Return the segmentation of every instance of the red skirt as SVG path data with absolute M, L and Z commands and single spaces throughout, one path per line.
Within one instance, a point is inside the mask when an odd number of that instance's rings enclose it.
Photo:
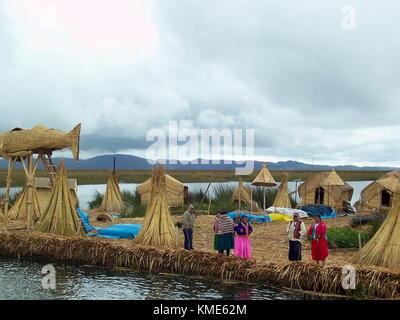
M 325 260 L 328 256 L 328 250 L 327 241 L 325 237 L 317 239 L 313 240 L 312 239 L 311 246 L 312 260 L 316 260 L 321 261 Z

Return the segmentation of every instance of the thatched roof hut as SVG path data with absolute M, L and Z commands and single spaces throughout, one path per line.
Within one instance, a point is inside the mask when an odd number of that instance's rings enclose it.
M 161 164 L 153 169 L 153 172 L 151 180 L 151 191 L 150 202 L 147 208 L 142 228 L 134 240 L 135 243 L 160 247 L 182 247 L 182 240 L 178 235 L 171 216 L 167 202 L 167 181 L 165 171 Z
M 165 179 L 166 197 L 168 206 L 173 207 L 177 207 L 183 205 L 185 197 L 187 194 L 188 187 L 176 179 L 169 175 L 165 173 Z M 139 193 L 141 198 L 141 203 L 147 205 L 149 204 L 151 196 L 151 192 L 152 178 L 150 178 L 144 182 L 136 187 L 136 189 Z
M 67 180 L 67 172 L 65 167 L 63 161 L 60 161 L 58 166 L 56 180 L 52 192 L 49 203 L 38 224 L 34 227 L 34 231 L 46 233 L 50 233 L 67 236 L 80 235 L 85 235 L 80 221 L 76 212 L 75 202 L 71 195 Z
M 252 201 L 251 196 L 251 191 L 243 185 L 243 182 L 241 178 L 239 178 L 239 183 L 232 196 L 231 200 L 234 201 L 241 201 L 239 202 L 244 203 L 247 205 L 248 209 L 251 209 L 251 211 L 261 211 L 256 201 Z
M 275 199 L 272 205 L 272 207 L 292 208 L 292 207 L 289 195 L 288 186 L 288 174 L 289 173 L 286 172 L 282 173 L 282 179 Z
M 385 220 L 379 229 L 366 245 L 362 248 L 360 253 L 356 255 L 355 262 L 360 262 L 361 260 L 364 264 L 395 269 L 400 269 L 400 197 L 399 193 L 395 193 L 393 201 L 393 204 Z
M 39 205 L 41 212 L 45 211 L 50 200 L 52 192 L 52 186 L 49 178 L 41 177 L 39 178 L 35 178 L 34 183 L 38 199 Z M 76 207 L 78 203 L 77 192 L 77 179 L 73 178 L 74 179 L 70 178 L 69 180 L 68 178 L 68 184 L 71 196 L 74 201 Z
M 363 189 L 361 193 L 361 209 L 366 210 L 371 210 L 382 209 L 388 211 L 392 206 L 394 194 L 400 190 L 400 171 L 396 171 L 388 172 L 380 177 L 380 178 Z
M 103 200 L 99 210 L 106 212 L 117 212 L 121 213 L 124 209 L 124 205 L 121 194 L 119 186 L 119 180 L 117 175 L 113 171 L 109 176 L 107 180 L 107 185 Z
M 259 173 L 254 180 L 253 179 L 252 185 L 259 186 L 264 186 L 269 187 L 278 185 L 274 179 L 268 169 L 268 165 L 267 164 L 263 164 L 263 166 Z
M 349 184 L 342 180 L 335 170 L 330 171 L 320 172 L 306 180 L 305 182 L 300 185 L 298 189 L 301 200 L 301 205 L 308 205 L 312 204 L 323 205 L 333 207 L 336 212 L 343 212 L 343 201 L 350 201 L 353 194 L 353 189 Z

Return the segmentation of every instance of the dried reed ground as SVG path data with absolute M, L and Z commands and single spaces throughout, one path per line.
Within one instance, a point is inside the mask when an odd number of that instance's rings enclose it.
M 271 262 L 283 264 L 288 262 L 288 241 L 286 232 L 287 222 L 276 221 L 271 223 L 252 224 L 254 231 L 251 238 L 254 260 L 261 262 Z M 193 243 L 194 249 L 207 252 L 214 252 L 213 245 L 214 234 L 212 228 L 214 216 L 201 215 L 196 218 L 196 222 L 193 237 Z M 330 249 L 327 265 L 339 265 L 350 264 L 353 256 L 357 250 L 355 249 Z M 91 218 L 91 224 L 103 227 L 121 223 L 142 223 L 143 218 L 121 219 L 116 219 L 111 223 L 100 223 L 95 221 L 96 211 L 88 211 Z M 347 226 L 351 217 L 340 217 L 332 219 L 326 219 L 323 221 L 327 224 L 327 228 L 338 226 Z M 310 241 L 303 241 L 302 256 L 303 262 L 312 262 L 311 257 Z M 132 246 L 131 240 L 117 240 L 107 239 L 105 240 L 128 246 Z M 311 226 L 313 219 L 303 219 L 307 229 Z M 172 216 L 175 222 L 181 220 L 181 216 Z M 183 238 L 183 232 L 179 229 L 179 232 Z

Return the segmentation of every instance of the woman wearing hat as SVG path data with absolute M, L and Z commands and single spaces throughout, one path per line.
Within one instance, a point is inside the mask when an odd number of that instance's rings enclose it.
M 290 261 L 301 261 L 301 256 L 302 238 L 306 233 L 306 228 L 304 222 L 300 220 L 298 211 L 293 214 L 293 220 L 289 222 L 287 227 L 287 231 L 289 239 L 289 252 L 288 256 Z
M 315 222 L 311 226 L 308 231 L 308 235 L 312 238 L 311 247 L 312 259 L 317 265 L 321 261 L 322 265 L 325 265 L 325 260 L 328 256 L 328 248 L 326 234 L 326 224 L 322 221 L 320 216 L 318 215 L 314 217 Z

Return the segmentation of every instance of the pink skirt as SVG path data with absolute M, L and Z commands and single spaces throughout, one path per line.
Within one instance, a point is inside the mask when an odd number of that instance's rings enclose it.
M 245 259 L 252 258 L 252 251 L 250 239 L 251 238 L 245 237 L 236 236 L 234 240 L 234 252 L 235 256 L 238 256 Z

